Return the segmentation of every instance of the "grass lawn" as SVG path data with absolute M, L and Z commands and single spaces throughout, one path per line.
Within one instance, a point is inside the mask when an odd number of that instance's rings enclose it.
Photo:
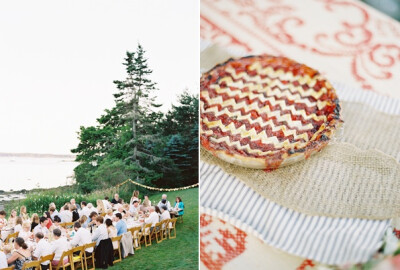
M 198 258 L 199 254 L 198 245 L 198 229 L 199 225 L 198 220 L 199 216 L 198 201 L 198 187 L 186 190 L 169 192 L 167 194 L 172 206 L 176 196 L 180 196 L 185 206 L 184 223 L 177 223 L 176 226 L 177 235 L 176 239 L 168 239 L 158 244 L 152 240 L 152 245 L 146 248 L 143 244 L 140 250 L 135 251 L 135 255 L 128 257 L 119 263 L 109 269 L 115 270 L 120 269 L 150 269 L 154 270 L 161 269 L 198 269 Z M 150 196 L 150 201 L 159 201 L 162 193 Z

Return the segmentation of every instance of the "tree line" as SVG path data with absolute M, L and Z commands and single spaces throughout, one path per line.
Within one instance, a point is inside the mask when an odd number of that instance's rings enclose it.
M 70 151 L 76 155 L 76 161 L 80 163 L 74 170 L 76 183 L 80 191 L 87 193 L 94 190 L 114 186 L 128 178 L 150 186 L 174 188 L 193 184 L 198 182 L 198 95 L 191 94 L 186 90 L 180 94 L 177 101 L 167 113 L 163 113 L 159 109 L 162 104 L 158 104 L 155 99 L 158 89 L 156 83 L 149 78 L 152 71 L 148 65 L 143 47 L 139 44 L 135 52 L 127 52 L 123 64 L 126 70 L 126 79 L 113 81 L 117 88 L 114 96 L 115 105 L 110 109 L 106 109 L 102 115 L 96 119 L 96 125 L 87 127 L 81 126 L 78 135 L 79 145 Z

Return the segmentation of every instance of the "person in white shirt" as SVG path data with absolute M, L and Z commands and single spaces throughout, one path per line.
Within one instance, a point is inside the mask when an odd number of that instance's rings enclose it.
M 161 201 L 159 202 L 157 206 L 161 209 L 161 208 L 164 204 L 167 208 L 169 212 L 172 208 L 169 201 L 167 200 L 167 196 L 168 195 L 164 194 L 163 193 Z
M 4 252 L 0 251 L 0 269 L 6 268 L 8 267 L 7 260 L 6 256 Z
M 103 224 L 104 222 L 104 218 L 100 216 L 97 216 L 95 222 L 97 226 L 97 228 L 94 232 L 92 236 L 92 241 L 96 241 L 96 246 L 98 246 L 102 240 L 108 239 L 109 237 L 107 228 L 105 224 Z
M 58 265 L 59 262 L 64 251 L 68 251 L 69 249 L 69 244 L 66 238 L 65 237 L 61 237 L 61 233 L 62 234 L 60 229 L 54 229 L 53 231 L 54 239 L 55 239 L 51 244 L 50 250 L 50 254 L 55 252 L 54 260 L 53 258 L 52 265 L 54 266 Z M 64 258 L 64 263 L 68 263 L 68 258 Z
M 160 221 L 166 220 L 167 219 L 171 219 L 170 213 L 169 212 L 166 206 L 162 206 L 161 208 L 161 212 Z
M 76 210 L 81 210 L 80 205 L 76 203 L 76 201 L 73 197 L 70 201 L 70 202 L 72 205 L 76 205 L 74 206 L 78 209 Z
M 5 217 L 6 217 L 6 213 L 3 209 L 1 212 L 0 210 L 0 230 L 6 227 L 7 225 L 7 221 Z
M 129 211 L 132 216 L 136 216 L 137 215 L 141 212 L 140 210 L 139 201 L 133 201 L 132 205 L 130 205 L 130 207 Z
M 54 220 L 55 216 L 59 216 L 60 215 L 59 212 L 55 209 L 56 208 L 52 206 L 52 207 L 49 208 L 49 211 L 51 219 Z
M 48 228 L 46 227 L 48 223 L 48 219 L 46 217 L 42 217 L 41 216 L 39 225 L 38 225 L 34 228 L 33 233 L 35 236 L 37 233 L 41 233 L 45 236 L 47 236 L 49 232 Z
M 87 206 L 89 210 L 89 216 L 90 214 L 90 213 L 95 212 L 98 214 L 98 212 L 97 208 L 94 207 L 92 203 L 88 203 Z
M 35 260 L 39 260 L 40 258 L 51 254 L 51 246 L 49 242 L 45 240 L 44 239 L 44 235 L 40 232 L 35 235 L 35 241 L 37 244 L 37 245 L 33 253 L 33 259 Z M 50 268 L 49 267 L 50 262 L 48 261 L 43 263 L 42 264 L 42 270 L 46 270 Z
M 119 205 L 116 211 L 113 212 L 113 216 L 114 216 L 118 213 L 120 213 L 122 215 L 126 214 L 124 212 L 123 206 L 121 205 Z
M 79 214 L 80 214 L 80 217 L 84 216 L 89 217 L 89 216 L 91 212 L 91 211 L 88 207 L 86 202 L 84 201 L 82 201 L 81 204 L 81 210 Z
M 20 231 L 18 236 L 22 238 L 26 241 L 28 241 L 29 237 L 30 239 L 32 235 L 31 228 L 31 223 L 29 221 L 25 221 L 22 226 L 22 230 Z
M 111 219 L 109 220 L 113 221 L 114 217 L 112 209 L 109 209 L 105 212 L 108 213 L 104 216 L 104 220 Z
M 102 200 L 102 201 L 105 208 L 105 210 L 112 209 L 112 206 L 110 202 L 109 203 L 109 198 L 107 197 L 106 196 L 104 200 Z
M 23 220 L 22 217 L 18 216 L 16 220 L 16 224 L 14 228 L 14 233 L 19 232 L 22 230 L 22 224 Z
M 145 219 L 145 223 L 148 224 L 152 223 L 151 230 L 152 232 L 153 228 L 154 230 L 155 224 L 159 222 L 159 217 L 158 213 L 155 212 L 155 207 L 153 206 L 149 208 L 150 213 L 148 217 L 146 218 Z
M 74 225 L 75 234 L 70 243 L 73 247 L 76 246 L 82 246 L 88 244 L 90 244 L 92 241 L 92 237 L 90 231 L 86 229 L 82 228 L 80 222 L 75 222 Z M 89 248 L 85 250 L 87 252 L 89 256 L 93 253 L 93 248 Z M 68 235 L 68 239 L 70 239 L 69 233 Z
M 63 207 L 63 211 L 59 214 L 60 217 L 62 222 L 64 223 L 65 222 L 72 222 L 72 212 L 71 212 L 68 204 Z

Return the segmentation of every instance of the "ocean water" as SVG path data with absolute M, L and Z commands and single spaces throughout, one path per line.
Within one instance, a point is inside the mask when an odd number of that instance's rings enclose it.
M 29 190 L 35 188 L 47 188 L 56 187 L 73 183 L 73 170 L 79 163 L 73 161 L 73 159 L 57 157 L 46 158 L 44 157 L 0 157 L 0 190 L 8 191 L 15 190 L 13 191 L 24 189 Z

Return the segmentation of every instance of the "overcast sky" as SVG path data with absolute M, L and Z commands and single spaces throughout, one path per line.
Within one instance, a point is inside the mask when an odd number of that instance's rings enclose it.
M 199 1 L 180 0 L 138 1 L 60 1 L 17 0 L 0 2 L 0 152 L 15 152 L 69 154 L 78 142 L 76 133 L 81 125 L 93 125 L 104 109 L 109 108 L 114 104 L 112 95 L 116 89 L 112 81 L 125 78 L 123 59 L 127 50 L 134 51 L 139 41 L 146 51 L 150 68 L 154 70 L 152 79 L 159 84 L 159 100 L 165 104 L 162 110 L 166 111 L 175 100 L 177 95 L 186 88 L 197 94 L 199 86 Z

